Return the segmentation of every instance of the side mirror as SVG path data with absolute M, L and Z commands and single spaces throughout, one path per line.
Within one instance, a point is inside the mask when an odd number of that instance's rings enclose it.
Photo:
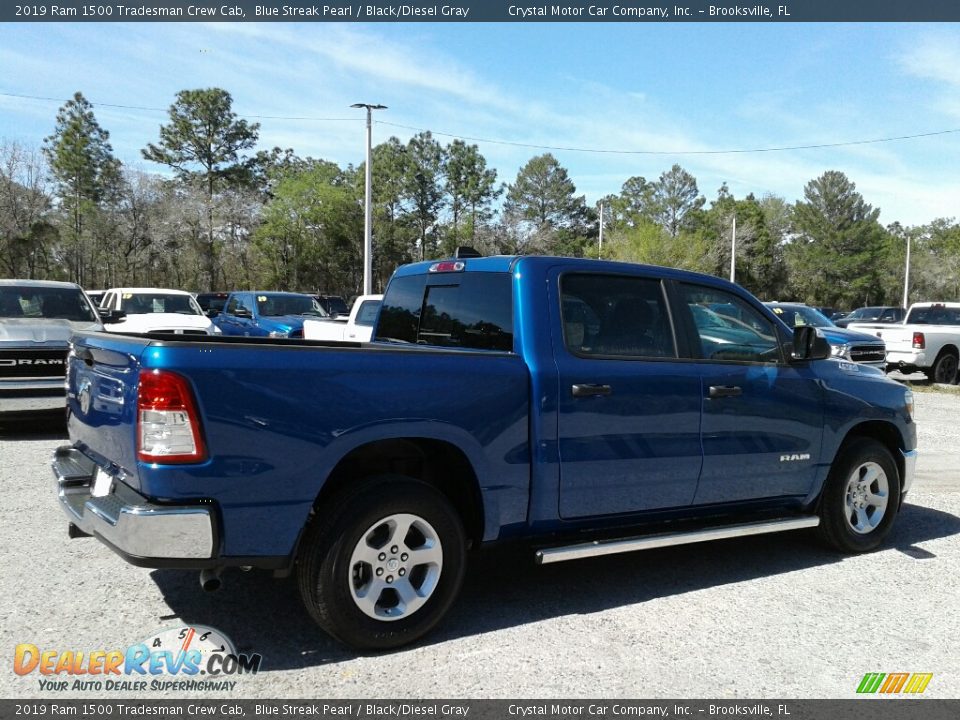
M 219 315 L 220 311 L 216 309 L 212 308 L 208 308 L 210 309 L 206 310 L 205 315 L 209 318 L 213 318 Z
M 115 323 L 121 321 L 126 317 L 127 313 L 122 310 L 100 310 L 101 320 L 105 323 Z
M 798 361 L 807 361 L 827 359 L 831 356 L 832 350 L 828 340 L 818 333 L 816 328 L 812 326 L 801 326 L 794 329 L 792 359 Z
M 234 313 L 234 317 L 245 319 L 252 319 L 252 313 L 249 309 L 243 308 L 238 308 Z

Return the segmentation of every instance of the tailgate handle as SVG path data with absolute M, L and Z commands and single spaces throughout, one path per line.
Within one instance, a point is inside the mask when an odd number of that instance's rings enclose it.
M 610 385 L 594 384 L 573 384 L 571 389 L 573 397 L 607 396 L 612 394 L 612 389 Z
M 709 397 L 711 398 L 734 397 L 742 395 L 742 389 L 738 386 L 710 386 L 709 391 Z

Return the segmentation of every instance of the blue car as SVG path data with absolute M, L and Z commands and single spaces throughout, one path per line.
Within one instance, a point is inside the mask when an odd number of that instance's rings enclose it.
M 282 292 L 245 291 L 231 293 L 225 302 L 223 310 L 212 321 L 226 335 L 257 337 L 286 338 L 303 338 L 303 320 L 310 318 L 324 318 L 329 317 L 313 296 L 298 293 Z
M 838 327 L 835 323 L 814 308 L 801 303 L 783 303 L 772 302 L 764 304 L 790 327 L 812 326 L 818 328 L 831 345 L 833 357 L 885 369 L 886 348 L 884 342 L 875 336 Z

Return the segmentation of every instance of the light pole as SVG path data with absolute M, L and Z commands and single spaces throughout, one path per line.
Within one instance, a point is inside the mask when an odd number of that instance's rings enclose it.
M 731 243 L 731 252 L 730 275 L 730 282 L 735 282 L 735 274 L 736 236 L 736 217 L 735 213 L 732 220 Z
M 902 307 L 905 309 L 909 308 L 908 302 L 909 282 L 910 259 L 911 241 L 910 235 L 908 233 L 907 240 L 904 288 Z
M 602 259 L 603 236 L 604 224 L 604 204 L 602 200 L 599 203 L 599 232 L 598 255 L 598 259 Z
M 351 108 L 366 108 L 366 157 L 365 180 L 365 210 L 364 245 L 363 295 L 372 294 L 372 174 L 371 168 L 372 162 L 372 110 L 386 109 L 386 106 L 378 104 L 354 103 Z

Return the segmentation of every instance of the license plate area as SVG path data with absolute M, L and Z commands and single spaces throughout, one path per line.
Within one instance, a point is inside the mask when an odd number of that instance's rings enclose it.
M 91 493 L 91 497 L 103 497 L 109 494 L 112 488 L 113 477 L 102 468 L 97 467 L 94 477 Z

